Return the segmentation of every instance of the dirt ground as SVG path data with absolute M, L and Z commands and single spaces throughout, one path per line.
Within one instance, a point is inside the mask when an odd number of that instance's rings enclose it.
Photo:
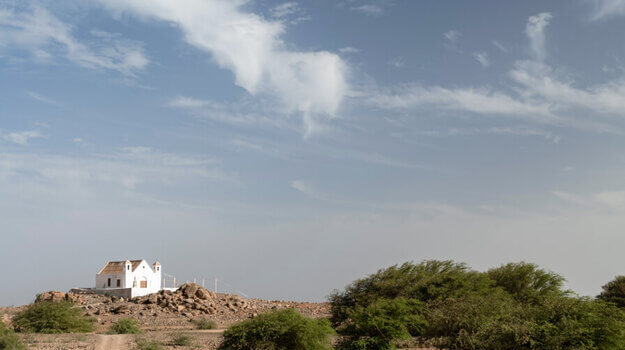
M 45 350 L 76 350 L 80 349 L 91 350 L 131 350 L 138 349 L 137 341 L 145 340 L 151 342 L 157 342 L 164 349 L 216 349 L 220 344 L 223 330 L 212 330 L 208 331 L 198 330 L 189 330 L 179 331 L 150 331 L 137 335 L 126 335 L 104 334 L 91 333 L 87 334 L 27 334 L 21 335 L 24 342 L 30 349 Z M 174 337 L 180 334 L 187 335 L 191 341 L 191 346 L 174 346 L 173 341 Z

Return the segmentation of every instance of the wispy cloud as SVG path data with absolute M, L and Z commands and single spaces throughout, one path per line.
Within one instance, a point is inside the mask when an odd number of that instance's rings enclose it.
M 587 195 L 582 195 L 561 191 L 552 191 L 553 195 L 565 201 L 597 210 L 616 210 L 620 211 L 625 210 L 625 191 L 616 190 L 618 191 L 605 191 L 594 193 Z
M 483 67 L 488 67 L 490 64 L 490 60 L 488 54 L 485 52 L 477 52 L 473 54 L 473 56 L 482 66 Z
M 191 97 L 183 96 L 176 96 L 168 102 L 168 106 L 172 107 L 181 108 L 200 108 L 205 106 L 209 104 L 209 101 L 202 100 Z
M 306 14 L 306 12 L 301 8 L 297 2 L 291 1 L 292 2 L 287 2 L 277 5 L 270 10 L 270 14 L 273 18 L 281 20 L 288 20 L 288 23 L 292 24 L 296 24 L 303 21 L 309 20 L 312 18 Z
M 58 54 L 86 68 L 113 70 L 131 76 L 146 67 L 149 62 L 143 51 L 142 43 L 110 37 L 99 37 L 100 42 L 93 47 L 83 44 L 72 35 L 72 27 L 68 24 L 63 22 L 41 6 L 34 5 L 30 11 L 16 12 L 6 9 L 0 9 L 0 35 L 4 40 L 4 46 L 21 48 L 30 51 L 37 62 L 46 62 L 52 59 Z
M 530 43 L 530 48 L 532 53 L 537 61 L 544 61 L 547 53 L 545 45 L 545 29 L 553 17 L 550 13 L 546 12 L 537 15 L 529 17 L 529 19 L 526 28 L 526 33 L 529 39 Z
M 342 53 L 357 53 L 361 51 L 362 50 L 353 47 L 347 46 L 349 47 L 343 47 L 338 49 L 339 52 Z
M 185 41 L 191 45 L 212 55 L 219 66 L 231 70 L 235 77 L 235 83 L 253 95 L 271 96 L 293 113 L 297 112 L 302 115 L 307 134 L 313 132 L 320 119 L 334 117 L 348 90 L 347 76 L 348 66 L 338 55 L 325 51 L 302 52 L 290 49 L 280 38 L 287 28 L 279 21 L 271 21 L 242 9 L 243 2 L 218 0 L 189 0 L 182 2 L 174 2 L 166 0 L 147 1 L 137 0 L 99 0 L 107 7 L 114 11 L 121 11 L 141 18 L 163 21 L 177 25 L 183 31 Z
M 507 47 L 498 41 L 493 39 L 492 44 L 501 51 L 505 53 L 509 52 L 509 51 L 508 47 Z
M 365 4 L 363 5 L 355 6 L 351 8 L 352 10 L 360 12 L 368 16 L 379 16 L 383 14 L 384 12 L 382 8 L 376 5 L 370 4 Z
M 58 106 L 59 104 L 57 101 L 41 95 L 33 91 L 26 91 L 26 94 L 33 99 L 42 103 L 50 105 Z
M 504 115 L 509 115 L 527 118 L 533 120 L 556 119 L 548 105 L 526 102 L 501 92 L 484 89 L 452 89 L 440 87 L 427 87 L 415 85 L 403 87 L 394 93 L 375 94 L 369 98 L 369 102 L 379 107 L 387 109 L 405 109 L 428 106 L 450 110 L 465 111 L 481 114 Z
M 593 20 L 597 20 L 606 19 L 612 17 L 620 16 L 625 15 L 625 0 L 595 0 L 593 3 L 595 7 L 592 13 L 591 18 Z
M 615 116 L 625 120 L 625 101 L 622 97 L 625 93 L 625 79 L 621 77 L 604 83 L 579 88 L 574 80 L 567 75 L 565 70 L 555 68 L 543 62 L 547 55 L 545 44 L 545 29 L 553 17 L 548 13 L 543 13 L 529 17 L 526 29 L 532 60 L 517 60 L 507 75 L 509 89 L 503 90 L 490 87 L 470 88 L 452 88 L 414 84 L 390 91 L 374 91 L 369 94 L 368 102 L 383 109 L 404 110 L 426 108 L 473 113 L 477 115 L 510 116 L 535 122 L 555 124 L 600 132 L 622 132 L 621 128 L 612 126 Z M 479 60 L 488 57 L 475 56 Z M 487 59 L 482 64 L 490 63 Z
M 24 131 L 5 133 L 0 133 L 0 137 L 6 141 L 16 144 L 21 145 L 27 145 L 31 139 L 41 138 L 44 136 L 37 130 L 30 130 L 28 131 Z

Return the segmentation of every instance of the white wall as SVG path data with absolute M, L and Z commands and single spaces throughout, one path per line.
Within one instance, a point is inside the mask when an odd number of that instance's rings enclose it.
M 106 274 L 96 275 L 96 288 L 100 289 L 101 288 L 117 288 L 117 279 L 121 279 L 119 288 L 131 288 L 132 292 L 131 293 L 132 297 L 146 295 L 159 292 L 161 289 L 161 271 L 162 267 L 160 266 L 159 271 L 154 271 L 150 265 L 144 260 L 143 260 L 135 270 L 127 271 L 124 267 L 124 272 L 121 274 Z M 141 280 L 147 281 L 147 288 L 141 288 Z M 111 280 L 111 286 L 109 287 L 107 283 L 109 277 Z

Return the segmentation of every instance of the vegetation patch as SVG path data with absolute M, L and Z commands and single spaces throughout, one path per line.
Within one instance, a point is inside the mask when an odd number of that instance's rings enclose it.
M 12 330 L 7 327 L 0 320 L 0 350 L 26 350 L 27 348 L 21 341 L 18 335 L 13 332 Z
M 193 321 L 193 322 L 197 329 L 202 330 L 206 330 L 217 329 L 218 327 L 217 323 L 215 321 L 207 319 L 208 318 L 202 318 L 198 319 Z
M 69 301 L 53 302 L 47 301 L 45 302 L 40 302 L 29 305 L 27 309 L 17 314 L 13 320 L 14 330 L 21 332 L 50 333 L 71 333 L 90 332 L 94 330 L 93 320 L 85 316 L 82 309 L 74 307 L 73 303 Z
M 174 334 L 172 337 L 172 342 L 171 340 L 172 345 L 177 346 L 191 346 L 193 342 L 193 338 L 191 336 L 181 333 L 177 333 L 179 334 Z
M 604 291 L 598 300 L 578 297 L 563 289 L 564 277 L 527 263 L 512 263 L 483 272 L 473 271 L 465 265 L 449 261 L 425 261 L 418 264 L 408 263 L 383 269 L 365 278 L 354 281 L 342 291 L 333 293 L 330 297 L 332 308 L 332 322 L 344 340 L 339 346 L 345 349 L 393 349 L 400 340 L 411 338 L 422 343 L 448 349 L 568 349 L 625 349 L 625 313 L 616 306 L 621 301 L 615 282 L 604 286 Z
M 163 349 L 160 343 L 147 340 L 143 338 L 136 338 L 135 341 L 139 350 L 161 350 Z
M 143 333 L 142 329 L 140 328 L 139 323 L 135 320 L 131 318 L 125 318 L 119 320 L 111 326 L 111 332 L 117 334 L 138 334 Z
M 329 321 L 324 319 L 309 319 L 292 309 L 274 311 L 260 315 L 254 318 L 231 326 L 224 333 L 224 340 L 219 349 L 240 350 L 257 349 L 290 350 L 294 349 L 303 350 L 323 350 L 330 349 L 331 337 L 334 333 Z

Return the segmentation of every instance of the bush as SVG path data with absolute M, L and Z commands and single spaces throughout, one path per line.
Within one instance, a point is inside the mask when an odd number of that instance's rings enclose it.
M 485 350 L 508 349 L 524 349 L 529 341 L 532 323 L 523 315 L 524 307 L 508 294 L 500 290 L 495 290 L 491 293 L 478 295 L 474 294 L 434 301 L 428 305 L 427 315 L 428 327 L 425 333 L 426 338 L 431 340 L 437 347 L 452 349 L 480 349 Z
M 193 323 L 195 324 L 196 328 L 202 330 L 206 330 L 217 329 L 218 327 L 217 323 L 215 321 L 204 318 L 200 318 L 202 319 L 194 320 Z
M 177 346 L 190 346 L 192 343 L 192 338 L 189 336 L 181 333 L 179 334 L 175 334 L 172 339 L 172 345 Z
M 409 339 L 422 334 L 427 324 L 423 315 L 423 303 L 415 300 L 400 297 L 393 299 L 380 299 L 367 306 L 357 306 L 352 309 L 348 310 L 348 319 L 344 326 L 338 331 L 346 336 L 339 346 L 339 349 L 393 349 L 397 341 Z
M 377 272 L 363 279 L 357 280 L 345 288 L 345 292 L 334 292 L 329 298 L 331 303 L 332 321 L 335 327 L 348 318 L 348 310 L 357 305 L 365 306 L 379 299 L 390 299 L 401 297 L 427 302 L 436 299 L 464 295 L 468 293 L 481 293 L 490 289 L 493 283 L 488 277 L 476 271 L 471 270 L 464 264 L 451 261 L 442 261 L 431 260 L 415 264 L 408 262 L 399 266 L 395 265 Z
M 486 275 L 494 281 L 495 285 L 502 288 L 516 299 L 523 302 L 531 302 L 550 295 L 562 295 L 567 294 L 561 290 L 565 279 L 561 276 L 555 273 L 539 269 L 537 265 L 523 262 L 518 263 L 510 263 L 487 271 Z
M 119 320 L 111 326 L 111 332 L 117 334 L 139 334 L 143 332 L 139 326 L 139 323 L 135 320 L 131 318 L 125 318 Z
M 346 340 L 340 344 L 344 349 L 389 349 L 398 340 L 417 336 L 418 340 L 441 348 L 493 350 L 500 349 L 571 349 L 598 350 L 625 349 L 625 312 L 618 308 L 620 282 L 625 286 L 625 277 L 605 286 L 599 301 L 578 297 L 562 289 L 564 278 L 556 274 L 539 269 L 536 265 L 525 263 L 509 264 L 481 273 L 470 270 L 466 265 L 445 261 L 427 261 L 416 265 L 411 263 L 390 267 L 351 284 L 342 292 L 337 292 L 330 296 L 334 324 Z M 415 311 L 405 312 L 406 307 Z M 418 325 L 410 329 L 409 324 Z
M 142 338 L 138 338 L 135 340 L 139 350 L 162 350 L 161 344 L 158 342 L 152 342 Z
M 617 276 L 616 278 L 605 285 L 601 288 L 603 289 L 601 293 L 597 298 L 614 304 L 620 308 L 625 308 L 625 276 Z
M 313 319 L 305 318 L 293 309 L 286 309 L 263 314 L 249 320 L 231 326 L 223 334 L 224 340 L 219 349 L 240 350 L 254 349 L 291 350 L 320 350 L 331 349 L 330 344 L 331 337 L 334 333 L 328 320 L 322 319 Z
M 534 348 L 555 349 L 581 349 L 613 350 L 625 348 L 625 313 L 613 305 L 599 300 L 591 300 L 587 298 L 550 298 L 545 300 L 533 309 L 534 326 L 532 330 L 532 344 Z
M 93 321 L 83 315 L 83 310 L 79 308 L 75 308 L 72 302 L 68 301 L 54 302 L 47 301 L 45 302 L 40 302 L 29 305 L 27 309 L 19 313 L 14 317 L 13 322 L 15 330 L 22 332 L 51 333 L 66 333 L 89 332 L 94 330 Z
M 0 350 L 26 350 L 27 348 L 21 341 L 17 334 L 15 334 L 12 330 L 8 328 L 0 320 Z

